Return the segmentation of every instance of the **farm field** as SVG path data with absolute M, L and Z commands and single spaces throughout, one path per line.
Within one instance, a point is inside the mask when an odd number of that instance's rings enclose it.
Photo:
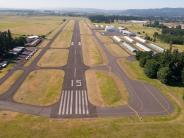
M 10 29 L 14 35 L 45 35 L 49 34 L 53 31 L 60 25 L 63 23 L 63 17 L 55 16 L 2 16 L 1 14 L 0 19 L 0 30 L 2 31 Z

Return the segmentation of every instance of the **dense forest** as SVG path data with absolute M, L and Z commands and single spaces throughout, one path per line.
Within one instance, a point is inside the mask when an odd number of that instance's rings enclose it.
M 153 54 L 152 52 L 138 52 L 137 51 L 136 58 L 139 62 L 139 65 L 144 68 L 144 71 L 146 75 L 150 78 L 154 79 L 158 79 L 163 83 L 169 85 L 179 85 L 184 84 L 184 53 L 181 53 L 176 50 L 173 52 L 169 51 L 165 51 L 164 53 Z
M 0 59 L 4 58 L 6 55 L 7 57 L 7 55 L 9 51 L 10 50 L 18 46 L 24 46 L 26 42 L 26 38 L 22 36 L 21 37 L 17 37 L 13 38 L 11 33 L 8 29 L 8 31 L 0 32 Z

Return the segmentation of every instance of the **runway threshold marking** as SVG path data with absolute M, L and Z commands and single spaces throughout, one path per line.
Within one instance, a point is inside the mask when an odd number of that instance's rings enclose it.
M 61 115 L 65 115 L 67 116 L 75 114 L 76 115 L 87 115 L 89 114 L 88 99 L 86 90 L 80 90 L 72 91 L 74 90 L 69 91 L 65 90 L 62 94 L 60 103 L 59 110 L 58 114 Z

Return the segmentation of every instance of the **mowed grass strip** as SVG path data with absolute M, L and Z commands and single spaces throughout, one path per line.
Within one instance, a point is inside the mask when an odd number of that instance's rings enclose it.
M 0 79 L 6 75 L 9 71 L 12 67 L 13 69 L 14 64 L 12 64 L 14 63 L 10 64 L 5 68 L 0 70 Z
M 86 77 L 89 94 L 89 98 L 91 103 L 97 106 L 104 107 L 114 107 L 126 104 L 128 100 L 128 92 L 125 85 L 124 84 L 120 79 L 113 74 L 112 73 L 96 71 L 89 71 L 86 73 L 87 79 Z
M 56 103 L 59 99 L 62 87 L 64 75 L 64 72 L 59 70 L 40 70 L 32 72 L 31 72 L 24 82 L 18 90 L 14 97 L 14 100 L 20 103 L 23 103 L 32 105 L 47 106 Z
M 69 51 L 68 50 L 60 49 L 52 49 L 48 50 L 38 63 L 38 66 L 43 67 L 58 67 L 63 66 L 67 64 L 68 55 Z
M 0 94 L 2 94 L 8 91 L 9 88 L 15 83 L 18 78 L 19 80 L 19 78 L 23 73 L 23 71 L 21 70 L 19 70 L 15 72 L 12 74 L 13 75 L 9 77 L 4 83 L 0 85 Z
M 82 42 L 82 46 L 84 61 L 85 64 L 89 66 L 93 66 L 102 65 L 106 63 L 106 60 L 104 56 L 103 52 L 100 48 L 96 41 L 95 40 L 92 35 L 88 36 L 90 35 L 82 35 L 81 38 Z
M 73 33 L 74 26 L 74 22 L 72 19 L 65 27 L 64 29 L 56 39 L 52 45 L 50 46 L 53 48 L 68 48 L 70 47 Z
M 81 35 L 92 35 L 92 32 L 86 24 L 84 20 L 81 20 L 80 23 L 80 31 Z

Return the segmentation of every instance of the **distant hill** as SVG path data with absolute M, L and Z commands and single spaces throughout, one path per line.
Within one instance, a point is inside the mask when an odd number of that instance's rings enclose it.
M 184 17 L 184 8 L 169 8 L 151 9 L 138 9 L 120 10 L 105 10 L 101 9 L 85 8 L 57 8 L 55 9 L 44 9 L 36 10 L 14 9 L 0 9 L 0 13 L 4 13 L 9 12 L 7 13 L 30 14 L 66 14 L 83 15 L 119 15 L 136 16 L 140 16 L 145 17 L 150 16 L 167 17 Z
M 132 9 L 123 11 L 119 14 L 125 15 L 129 15 L 140 16 L 156 16 L 167 17 L 165 16 L 170 17 L 177 17 L 175 16 L 180 17 L 178 16 L 184 17 L 184 8 L 163 8 L 161 9 Z

